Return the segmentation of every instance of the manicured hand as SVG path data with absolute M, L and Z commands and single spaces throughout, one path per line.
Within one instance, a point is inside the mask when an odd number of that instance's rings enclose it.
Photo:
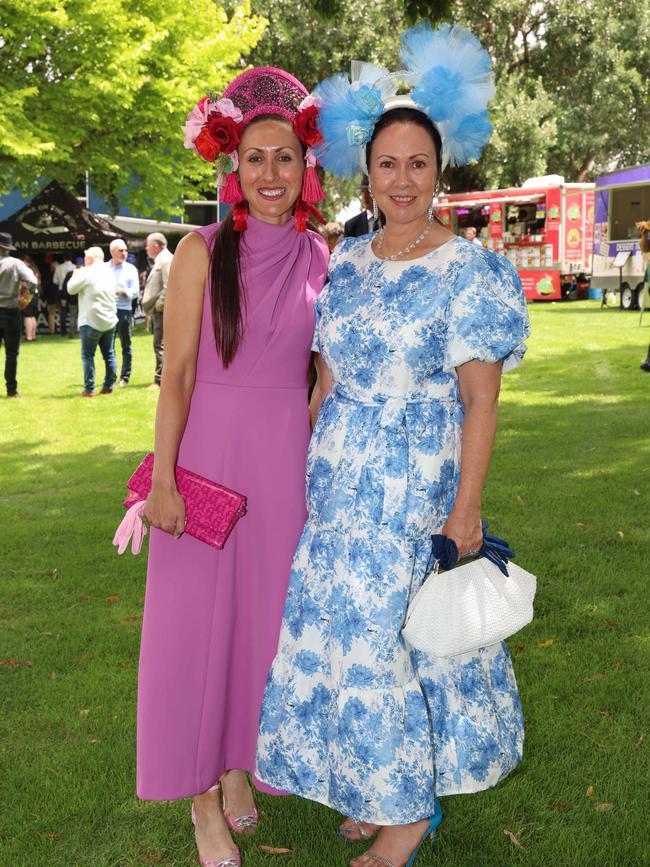
M 483 531 L 479 512 L 473 512 L 472 514 L 458 513 L 453 509 L 441 532 L 446 536 L 454 541 L 458 549 L 459 559 L 463 558 L 471 552 L 479 552 L 483 544 Z
M 151 525 L 170 534 L 175 538 L 179 538 L 185 530 L 185 507 L 183 499 L 177 489 L 160 490 L 153 487 L 145 503 L 144 515 Z

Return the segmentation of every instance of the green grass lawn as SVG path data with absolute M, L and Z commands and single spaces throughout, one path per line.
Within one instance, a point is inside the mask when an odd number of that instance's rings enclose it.
M 638 328 L 638 316 L 583 303 L 530 307 L 533 330 L 527 362 L 505 377 L 499 435 L 485 496 L 484 513 L 517 550 L 520 564 L 539 575 L 535 622 L 510 641 L 527 721 L 525 756 L 523 766 L 492 792 L 444 799 L 446 817 L 435 845 L 424 847 L 415 866 L 473 867 L 581 865 L 597 867 L 650 864 L 648 845 L 649 548 L 650 376 L 639 370 L 650 328 Z M 152 336 L 136 334 L 133 385 L 110 396 L 83 401 L 79 342 L 47 337 L 21 348 L 18 379 L 24 400 L 0 401 L 2 544 L 2 602 L 0 632 L 1 759 L 0 866 L 196 865 L 188 803 L 138 803 L 134 793 L 136 676 L 145 558 L 117 557 L 110 541 L 122 514 L 123 485 L 142 455 L 151 448 L 156 394 L 146 389 L 153 376 Z M 322 807 L 297 799 L 258 798 L 265 818 L 256 836 L 242 845 L 246 865 L 343 865 L 358 851 L 333 837 L 339 817 Z M 293 849 L 284 856 L 263 853 L 260 844 Z

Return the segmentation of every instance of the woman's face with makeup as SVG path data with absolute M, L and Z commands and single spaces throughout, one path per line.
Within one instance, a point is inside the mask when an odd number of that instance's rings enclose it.
M 262 221 L 279 225 L 285 223 L 292 217 L 294 205 L 301 192 L 305 165 L 302 146 L 290 123 L 281 119 L 266 118 L 250 123 L 243 132 L 238 149 L 240 185 L 252 216 Z
M 399 122 L 386 127 L 373 139 L 369 172 L 369 177 L 374 197 L 380 210 L 384 213 L 387 223 L 393 222 L 403 224 L 425 220 L 434 192 L 437 173 L 435 146 L 431 134 L 420 125 L 408 122 Z

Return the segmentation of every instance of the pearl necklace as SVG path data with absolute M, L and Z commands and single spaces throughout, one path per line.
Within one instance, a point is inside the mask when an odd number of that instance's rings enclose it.
M 425 239 L 429 232 L 432 224 L 430 222 L 420 236 L 413 242 L 397 252 L 391 255 L 380 257 L 385 260 L 394 261 L 413 250 Z M 383 250 L 384 242 L 384 228 L 382 227 L 379 232 L 377 240 L 378 253 L 381 254 Z

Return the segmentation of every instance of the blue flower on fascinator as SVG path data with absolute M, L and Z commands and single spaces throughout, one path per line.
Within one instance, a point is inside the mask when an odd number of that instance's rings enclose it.
M 492 133 L 493 129 L 487 110 L 478 113 L 462 117 L 458 120 L 439 124 L 443 144 L 443 154 L 445 165 L 457 166 L 464 165 L 471 161 L 479 158 Z
M 357 119 L 347 122 L 347 138 L 350 146 L 360 146 L 368 142 L 372 136 L 375 124 L 383 112 L 384 106 L 380 91 L 367 85 L 362 85 L 357 88 L 353 86 L 348 94 L 348 99 L 354 106 Z
M 367 115 L 370 120 L 377 121 L 383 112 L 384 106 L 381 91 L 377 88 L 372 87 L 366 84 L 361 84 L 357 86 L 352 85 L 349 97 L 352 102 L 358 107 L 359 111 Z
M 353 177 L 363 165 L 363 148 L 372 136 L 376 124 L 384 110 L 386 97 L 395 93 L 398 86 L 385 69 L 379 68 L 371 64 L 354 61 L 352 65 L 352 82 L 344 72 L 333 76 L 318 85 L 314 92 L 320 103 L 318 127 L 325 141 L 314 148 L 314 154 L 325 170 L 341 177 Z
M 384 108 L 381 91 L 368 84 L 351 85 L 348 76 L 342 72 L 318 84 L 314 92 L 321 101 L 318 122 L 318 127 L 325 141 L 314 149 L 314 154 L 325 170 L 344 177 L 353 177 L 359 171 L 359 149 L 371 138 L 374 127 Z

